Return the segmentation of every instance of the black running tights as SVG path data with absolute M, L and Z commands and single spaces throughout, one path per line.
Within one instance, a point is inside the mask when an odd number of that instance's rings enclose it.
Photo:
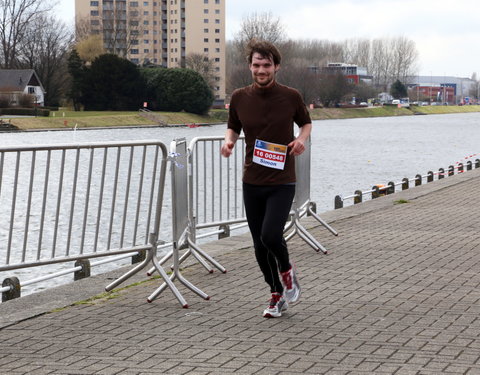
M 255 251 L 257 261 L 267 283 L 270 287 L 272 293 L 276 292 L 283 293 L 283 287 L 279 278 L 278 272 L 284 272 L 289 270 L 290 266 L 288 249 L 283 236 L 284 227 L 288 218 L 295 193 L 295 185 L 259 186 L 243 183 L 243 193 L 247 219 L 249 227 L 253 240 Z

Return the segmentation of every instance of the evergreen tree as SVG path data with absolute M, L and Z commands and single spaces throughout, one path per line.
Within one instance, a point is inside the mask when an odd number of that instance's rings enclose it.
M 77 51 L 73 49 L 70 54 L 68 58 L 68 71 L 71 77 L 70 87 L 68 91 L 68 97 L 72 100 L 75 111 L 79 111 L 82 100 L 82 88 L 84 84 L 85 76 L 85 69 L 82 61 Z
M 406 87 L 400 80 L 397 80 L 392 84 L 390 92 L 392 96 L 396 99 L 404 98 L 408 96 L 407 88 Z
M 96 58 L 88 70 L 85 81 L 83 100 L 85 106 L 85 110 L 136 110 L 141 107 L 144 97 L 145 83 L 136 64 L 112 54 L 103 54 Z
M 211 106 L 214 98 L 211 90 L 203 77 L 198 73 L 190 69 L 174 68 L 170 69 L 160 68 L 146 68 L 141 71 L 147 83 L 148 102 L 152 103 L 152 108 L 156 110 L 177 112 L 183 110 L 191 113 L 202 114 L 206 113 Z

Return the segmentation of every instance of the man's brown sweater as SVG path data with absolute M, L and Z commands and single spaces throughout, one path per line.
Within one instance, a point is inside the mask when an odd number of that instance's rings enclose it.
M 228 128 L 239 134 L 244 131 L 246 143 L 246 153 L 243 178 L 243 182 L 255 185 L 276 185 L 292 183 L 296 181 L 295 172 L 294 156 L 287 155 L 284 170 L 270 168 L 253 162 L 253 153 L 256 139 L 277 144 L 287 145 L 294 140 L 294 122 L 300 127 L 311 122 L 310 116 L 301 96 L 297 90 L 275 82 L 272 86 L 265 88 L 259 88 L 255 84 L 235 90 L 230 101 Z

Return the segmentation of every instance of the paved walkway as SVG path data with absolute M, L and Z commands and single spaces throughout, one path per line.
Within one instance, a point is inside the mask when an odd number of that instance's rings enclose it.
M 279 319 L 263 319 L 260 314 L 270 298 L 257 268 L 247 234 L 203 247 L 228 268 L 228 272 L 208 274 L 197 264 L 185 269 L 183 275 L 213 297 L 207 301 L 180 287 L 191 308 L 183 310 L 168 289 L 150 305 L 145 299 L 159 284 L 159 280 L 151 280 L 116 292 L 113 298 L 101 298 L 87 303 L 71 305 L 75 301 L 100 293 L 108 280 L 96 277 L 43 293 L 0 304 L 0 374 L 350 374 L 480 374 L 480 170 L 476 170 L 355 206 L 322 214 L 340 234 L 337 238 L 309 218 L 305 222 L 310 231 L 332 253 L 325 255 L 316 253 L 297 237 L 291 241 L 290 248 L 299 269 L 303 293 L 301 300 Z M 403 198 L 409 203 L 393 204 Z

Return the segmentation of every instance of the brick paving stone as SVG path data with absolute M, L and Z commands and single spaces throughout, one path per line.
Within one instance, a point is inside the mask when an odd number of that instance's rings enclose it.
M 338 237 L 333 236 L 312 218 L 302 219 L 311 234 L 330 250 L 330 255 L 316 253 L 297 236 L 289 242 L 289 248 L 298 268 L 303 292 L 300 302 L 292 307 L 279 319 L 264 319 L 260 316 L 270 296 L 255 262 L 249 233 L 201 246 L 229 269 L 226 274 L 216 271 L 210 274 L 193 260 L 182 270 L 183 276 L 213 297 L 206 302 L 184 287 L 178 286 L 191 308 L 183 310 L 168 289 L 149 305 L 145 298 L 160 285 L 160 279 L 155 279 L 118 291 L 118 297 L 51 310 L 16 321 L 12 314 L 9 324 L 0 325 L 0 373 L 17 374 L 150 374 L 334 374 L 480 374 L 480 232 L 480 197 L 477 190 L 480 182 L 480 169 L 470 172 L 340 210 L 320 214 L 340 233 Z M 103 284 L 93 281 L 83 281 L 92 291 L 92 295 L 101 293 Z M 13 301 L 0 305 L 0 324 L 8 307 L 23 303 Z M 409 204 L 393 205 L 394 200 L 408 199 Z M 55 289 L 44 294 L 55 300 Z M 27 302 L 35 296 L 27 296 L 20 299 Z

